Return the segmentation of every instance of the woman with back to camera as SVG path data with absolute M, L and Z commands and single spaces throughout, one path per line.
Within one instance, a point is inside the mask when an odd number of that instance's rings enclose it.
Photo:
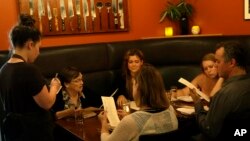
M 106 112 L 101 112 L 99 115 L 102 124 L 101 133 L 101 141 L 138 141 L 140 135 L 147 134 L 158 134 L 172 131 L 178 129 L 178 122 L 173 108 L 170 104 L 165 93 L 164 83 L 161 75 L 152 65 L 144 64 L 138 74 L 135 78 L 135 83 L 133 83 L 133 97 L 137 106 L 141 109 L 140 110 L 126 116 L 122 118 L 119 124 L 118 124 L 110 135 Z
M 41 34 L 39 30 L 34 27 L 35 21 L 31 16 L 27 15 L 21 15 L 19 24 L 13 27 L 10 33 L 10 38 L 12 45 L 12 55 L 10 59 L 3 65 L 0 71 L 0 95 L 1 101 L 0 101 L 3 106 L 1 110 L 6 112 L 4 116 L 2 129 L 0 130 L 3 132 L 4 140 L 9 141 L 53 141 L 53 121 L 49 110 L 55 101 L 57 92 L 61 86 L 59 79 L 55 78 L 51 79 L 50 88 L 48 91 L 45 80 L 39 70 L 32 64 L 39 55 L 39 49 L 41 45 Z M 1 113 L 2 116 L 5 113 Z
M 132 85 L 136 76 L 136 75 L 141 68 L 144 63 L 144 55 L 142 51 L 138 49 L 134 48 L 130 49 L 125 53 L 123 61 L 122 72 L 123 79 L 120 84 L 118 93 L 118 97 L 116 102 L 118 107 L 122 107 L 122 105 L 133 99 L 132 92 Z
M 101 98 L 96 95 L 95 94 L 90 92 L 90 90 L 83 88 L 84 86 L 84 79 L 83 75 L 80 70 L 79 70 L 75 67 L 64 67 L 60 72 L 58 76 L 61 81 L 62 85 L 62 89 L 58 95 L 55 103 L 53 107 L 53 112 L 55 112 L 55 115 L 56 119 L 62 119 L 60 118 L 70 117 L 74 116 L 75 112 L 82 114 L 82 112 L 89 112 L 93 111 L 100 110 L 99 108 L 94 108 L 101 105 Z
M 223 80 L 223 78 L 219 78 L 217 69 L 216 65 L 216 61 L 215 56 L 213 53 L 207 53 L 202 59 L 201 65 L 202 73 L 197 76 L 193 79 L 191 83 L 199 89 L 205 94 L 210 97 L 212 97 L 221 87 Z M 177 93 L 174 93 L 173 96 L 174 97 L 189 95 L 190 91 L 191 90 L 187 87 L 185 87 L 185 88 L 177 90 Z

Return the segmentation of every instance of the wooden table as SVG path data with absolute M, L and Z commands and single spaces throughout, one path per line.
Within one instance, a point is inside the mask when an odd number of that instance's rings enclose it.
M 61 138 L 56 140 L 61 141 L 61 140 L 80 141 L 100 141 L 100 134 L 101 124 L 97 116 L 89 118 L 85 119 L 84 120 L 83 124 L 77 123 L 75 122 L 74 118 L 62 119 L 56 121 L 56 124 L 57 128 L 60 128 L 60 133 L 56 135 L 61 136 Z M 195 116 L 193 115 L 182 115 L 181 113 L 177 112 L 177 116 L 179 123 L 179 129 L 181 130 L 188 136 L 195 135 L 193 134 L 197 133 L 198 128 L 195 123 Z M 173 105 L 175 109 L 183 105 L 181 104 L 188 105 L 193 105 L 193 103 L 174 102 L 174 105 Z M 65 134 L 68 134 L 66 139 Z
M 56 125 L 68 132 L 72 135 L 72 141 L 74 137 L 74 139 L 80 141 L 100 141 L 100 134 L 101 124 L 97 116 L 93 117 L 85 119 L 84 120 L 83 124 L 79 123 L 76 123 L 74 119 L 71 118 L 67 119 L 61 119 L 56 121 Z

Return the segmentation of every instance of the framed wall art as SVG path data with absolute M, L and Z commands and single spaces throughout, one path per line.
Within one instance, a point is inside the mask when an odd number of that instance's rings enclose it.
M 52 35 L 75 34 L 98 33 L 113 32 L 117 32 L 128 31 L 128 13 L 127 0 L 19 0 L 19 4 L 20 14 L 28 14 L 34 17 L 36 21 L 36 26 L 39 28 L 43 35 Z
M 244 19 L 246 20 L 250 20 L 250 0 L 244 0 Z

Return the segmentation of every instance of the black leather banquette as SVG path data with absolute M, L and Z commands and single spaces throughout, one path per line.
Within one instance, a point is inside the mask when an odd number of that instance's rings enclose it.
M 197 36 L 179 37 L 155 39 L 145 39 L 129 41 L 125 41 L 105 43 L 101 43 L 77 45 L 64 46 L 44 48 L 40 49 L 40 55 L 35 63 L 40 69 L 44 76 L 49 79 L 55 75 L 55 73 L 64 67 L 69 66 L 74 66 L 80 69 L 85 75 L 85 87 L 87 87 L 99 95 L 109 95 L 116 89 L 118 80 L 120 82 L 120 69 L 122 64 L 124 52 L 131 48 L 138 48 L 142 50 L 145 56 L 146 62 L 153 64 L 161 73 L 164 79 L 166 89 L 169 89 L 173 85 L 177 86 L 180 88 L 184 86 L 177 81 L 181 77 L 185 78 L 188 80 L 192 80 L 197 74 L 201 72 L 200 65 L 200 61 L 203 55 L 210 52 L 214 52 L 216 44 L 222 41 L 237 40 L 243 43 L 250 53 L 250 36 L 245 35 L 243 36 Z M 0 65 L 1 67 L 8 57 L 8 51 L 0 51 Z M 250 56 L 248 56 L 248 63 L 250 66 Z

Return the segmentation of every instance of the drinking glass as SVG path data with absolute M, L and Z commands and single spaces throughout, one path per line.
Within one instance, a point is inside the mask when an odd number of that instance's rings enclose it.
M 130 102 L 126 102 L 128 103 L 124 103 L 122 106 L 123 110 L 124 111 L 128 113 L 130 112 Z
M 171 99 L 176 98 L 177 88 L 177 86 L 171 86 L 170 89 L 170 100 L 173 100 Z
M 75 121 L 77 124 L 83 124 L 84 117 L 82 111 L 80 110 L 75 109 L 74 113 Z

